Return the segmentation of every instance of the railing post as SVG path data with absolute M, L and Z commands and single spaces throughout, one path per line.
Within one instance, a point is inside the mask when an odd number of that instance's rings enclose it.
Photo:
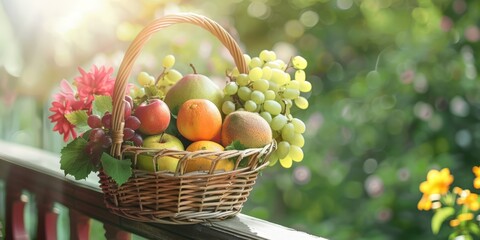
M 3 224 L 4 223 L 0 222 L 0 239 L 3 239 Z
M 88 239 L 89 237 L 90 224 L 89 223 L 89 217 L 86 216 L 80 213 L 73 209 L 69 209 L 70 229 L 70 239 L 75 240 L 81 240 Z
M 39 196 L 37 196 L 37 207 L 38 211 L 37 216 L 38 221 L 37 234 L 37 239 L 53 240 L 57 240 L 57 223 L 58 213 L 54 212 L 53 203 L 48 198 L 48 191 L 47 193 Z
M 7 181 L 6 186 L 7 186 L 6 203 L 6 225 L 5 234 L 6 239 L 24 240 L 28 240 L 29 238 L 28 234 L 25 227 L 24 211 L 27 200 L 26 196 L 22 196 L 22 190 L 11 181 Z
M 104 222 L 105 236 L 107 240 L 113 239 L 118 240 L 130 240 L 131 238 L 131 234 L 113 226 L 105 223 Z

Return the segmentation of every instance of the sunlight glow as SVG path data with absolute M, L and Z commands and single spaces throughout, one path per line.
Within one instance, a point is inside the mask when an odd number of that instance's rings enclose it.
M 65 0 L 66 1 L 58 0 L 32 1 L 19 0 L 12 4 L 19 9 L 23 9 L 25 13 L 22 15 L 29 16 L 34 23 L 40 23 L 40 20 L 45 20 L 48 22 L 54 22 L 59 25 L 55 27 L 60 30 L 64 29 L 65 30 L 75 25 L 75 22 L 79 22 L 83 18 L 96 14 L 105 8 L 106 0 Z
M 64 8 L 65 14 L 56 18 L 52 24 L 53 29 L 55 33 L 62 34 L 67 33 L 76 29 L 86 18 L 91 17 L 101 17 L 102 13 L 106 6 L 106 2 L 103 0 L 95 1 L 97 0 L 84 0 L 82 1 L 70 1 L 71 3 Z M 52 1 L 58 1 L 56 0 L 49 0 Z

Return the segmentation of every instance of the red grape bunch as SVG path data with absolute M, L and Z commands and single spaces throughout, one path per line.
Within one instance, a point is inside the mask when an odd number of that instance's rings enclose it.
M 112 144 L 112 138 L 110 132 L 112 122 L 112 113 L 107 112 L 101 117 L 95 114 L 90 115 L 87 120 L 87 124 L 91 129 L 85 151 L 91 157 L 91 161 L 96 165 L 100 164 L 100 159 L 103 152 L 108 150 Z M 134 131 L 140 127 L 140 120 L 135 116 L 131 115 L 133 104 L 133 100 L 129 95 L 125 96 L 124 121 L 125 123 L 123 131 L 123 138 L 124 142 L 130 141 L 134 146 L 141 146 L 143 142 L 142 136 Z

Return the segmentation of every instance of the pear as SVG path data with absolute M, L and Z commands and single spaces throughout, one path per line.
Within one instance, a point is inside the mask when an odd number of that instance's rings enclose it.
M 187 74 L 174 85 L 170 88 L 166 95 L 164 100 L 170 109 L 172 114 L 176 116 L 181 105 L 185 102 L 190 99 L 206 99 L 212 101 L 220 110 L 223 100 L 223 92 L 212 80 L 205 76 L 197 73 Z

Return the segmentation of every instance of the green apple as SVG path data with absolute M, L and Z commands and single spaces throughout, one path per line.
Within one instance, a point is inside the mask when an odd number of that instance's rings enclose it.
M 146 137 L 143 142 L 143 147 L 146 148 L 163 149 L 184 150 L 184 147 L 181 141 L 176 137 L 166 133 L 155 135 Z M 158 171 L 167 170 L 175 172 L 178 163 L 178 159 L 174 157 L 168 156 L 161 156 L 156 159 Z M 137 168 L 143 170 L 151 171 L 155 171 L 153 161 L 153 156 L 146 153 L 143 153 L 137 156 Z

